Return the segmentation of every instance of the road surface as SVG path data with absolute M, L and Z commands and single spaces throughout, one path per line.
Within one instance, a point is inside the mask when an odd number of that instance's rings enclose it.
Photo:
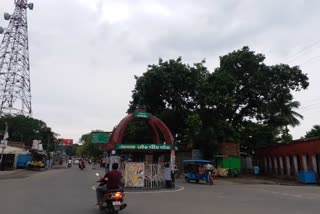
M 164 213 L 193 214 L 198 213 L 205 214 L 222 213 L 229 214 L 268 214 L 272 213 L 291 214 L 312 214 L 319 213 L 320 187 L 261 185 L 234 184 L 228 181 L 217 181 L 216 185 L 212 186 L 197 184 L 187 184 L 182 181 L 177 183 L 185 188 L 183 190 L 172 192 L 140 193 L 130 193 L 126 194 L 126 198 L 128 205 L 127 209 L 122 211 L 123 214 L 166 214 Z M 99 213 L 95 203 L 95 192 L 92 187 L 95 185 L 96 178 L 94 173 L 99 170 L 86 169 L 82 172 L 76 167 L 69 169 L 52 170 L 35 174 L 27 178 L 15 179 L 0 179 L 0 213 L 9 214 L 93 214 Z

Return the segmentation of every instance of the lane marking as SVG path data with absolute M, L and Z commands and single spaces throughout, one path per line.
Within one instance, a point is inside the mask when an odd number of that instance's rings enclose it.
M 185 188 L 183 186 L 177 185 L 175 186 L 179 187 L 179 189 L 171 190 L 166 190 L 154 191 L 138 192 L 123 192 L 126 194 L 150 194 L 165 193 L 179 192 L 184 190 Z M 92 190 L 96 190 L 96 186 L 92 186 L 91 188 Z

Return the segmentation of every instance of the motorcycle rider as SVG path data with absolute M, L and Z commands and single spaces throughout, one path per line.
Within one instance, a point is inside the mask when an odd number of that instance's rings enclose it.
M 81 167 L 85 168 L 85 162 L 84 158 L 81 158 L 81 159 L 79 163 L 79 168 L 81 168 Z
M 122 179 L 122 175 L 120 171 L 118 171 L 119 164 L 117 163 L 113 163 L 112 166 L 112 170 L 107 172 L 104 177 L 98 181 L 96 181 L 102 183 L 96 188 L 96 192 L 98 205 L 102 205 L 101 204 L 103 200 L 103 197 L 107 190 L 120 189 L 122 188 L 122 184 L 121 179 Z M 127 205 L 125 204 L 123 204 L 121 208 L 122 209 Z
M 68 160 L 68 165 L 72 166 L 70 165 L 72 165 L 72 161 L 71 156 Z
M 213 183 L 212 175 L 215 175 L 216 171 L 215 167 L 210 163 L 208 163 L 204 165 L 205 173 L 207 177 L 208 175 L 208 180 Z

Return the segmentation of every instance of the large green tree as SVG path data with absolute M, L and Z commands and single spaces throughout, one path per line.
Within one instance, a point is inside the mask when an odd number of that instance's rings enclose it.
M 176 140 L 180 141 L 182 139 L 188 116 L 191 111 L 194 111 L 200 107 L 194 102 L 194 98 L 198 96 L 201 85 L 205 80 L 209 73 L 203 62 L 195 64 L 193 66 L 183 63 L 181 57 L 180 57 L 175 60 L 164 61 L 160 58 L 157 64 L 149 65 L 147 71 L 140 77 L 135 76 L 136 81 L 136 85 L 134 89 L 128 112 L 132 112 L 141 104 L 145 105 L 146 110 L 154 114 L 159 117 L 165 122 L 172 132 Z
M 140 77 L 136 77 L 136 85 L 133 92 L 128 112 L 133 111 L 139 104 L 143 103 L 147 110 L 163 119 L 176 136 L 176 141 L 184 143 L 191 143 L 206 152 L 208 156 L 218 142 L 235 141 L 241 143 L 242 148 L 251 151 L 259 146 L 287 141 L 291 138 L 287 126 L 297 126 L 302 116 L 295 111 L 299 106 L 299 102 L 293 100 L 292 92 L 305 89 L 309 86 L 308 77 L 296 66 L 290 67 L 289 65 L 281 64 L 268 66 L 264 62 L 266 56 L 254 52 L 247 47 L 242 48 L 220 57 L 220 65 L 211 74 L 202 62 L 191 66 L 182 62 L 182 59 L 164 61 L 160 59 L 157 65 L 149 65 L 147 71 Z
M 250 121 L 253 119 L 260 123 L 269 124 L 276 122 L 286 125 L 290 123 L 296 114 L 292 114 L 292 109 L 298 107 L 297 103 L 293 101 L 292 91 L 297 91 L 308 88 L 308 77 L 297 67 L 291 67 L 283 64 L 271 66 L 264 64 L 265 57 L 261 54 L 256 54 L 247 47 L 244 47 L 243 49 L 235 51 L 220 58 L 220 66 L 211 75 L 208 80 L 209 82 L 206 89 L 207 93 L 203 94 L 203 102 L 207 107 L 215 109 L 221 118 L 229 123 L 232 127 L 237 128 L 245 121 Z
M 88 133 L 81 136 L 80 141 L 84 143 L 80 146 L 81 147 L 76 148 L 76 154 L 81 156 L 90 157 L 100 157 L 103 153 L 100 149 L 100 144 L 96 144 L 92 142 L 92 132 L 90 133 Z
M 73 145 L 69 147 L 65 147 L 65 151 L 68 156 L 76 156 L 77 154 L 77 152 L 78 148 L 82 145 L 77 144 L 73 144 Z
M 47 125 L 44 121 L 30 117 L 25 116 L 21 115 L 5 115 L 0 118 L 0 130 L 3 132 L 5 129 L 5 124 L 8 123 L 9 141 L 25 143 L 24 144 L 31 147 L 33 140 L 41 140 L 45 150 L 53 151 L 57 140 L 58 134 L 54 133 L 51 128 L 47 126 Z
M 308 78 L 297 66 L 291 67 L 287 65 L 283 64 L 269 66 L 264 63 L 265 56 L 261 54 L 256 54 L 247 47 L 243 47 L 242 49 L 235 51 L 224 56 L 220 57 L 220 66 L 212 73 L 208 79 L 208 83 L 203 85 L 205 86 L 200 102 L 203 107 L 206 116 L 210 111 L 216 120 L 211 121 L 213 126 L 216 124 L 222 124 L 222 128 L 218 128 L 223 131 L 223 140 L 230 140 L 240 141 L 243 147 L 248 148 L 249 151 L 260 145 L 266 144 L 260 140 L 266 137 L 263 133 L 274 136 L 267 138 L 269 144 L 281 142 L 281 139 L 288 140 L 287 126 L 294 126 L 299 124 L 299 120 L 303 117 L 293 110 L 299 107 L 299 103 L 293 100 L 292 91 L 299 91 L 308 87 Z M 252 128 L 252 122 L 256 129 L 262 130 L 261 134 L 255 137 L 250 135 L 250 141 L 243 139 Z M 255 143 L 247 143 L 251 141 Z

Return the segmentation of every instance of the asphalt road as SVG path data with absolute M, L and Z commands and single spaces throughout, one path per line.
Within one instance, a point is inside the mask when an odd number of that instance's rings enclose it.
M 130 193 L 126 194 L 126 199 L 129 206 L 120 213 L 127 214 L 162 214 L 166 213 L 191 214 L 199 213 L 206 214 L 218 213 L 257 214 L 268 214 L 272 213 L 291 214 L 312 214 L 319 213 L 320 187 L 290 186 L 264 185 L 256 185 L 234 184 L 227 181 L 217 181 L 216 185 L 212 186 L 197 184 L 187 184 L 182 181 L 177 183 L 185 188 L 183 190 L 172 192 L 140 193 Z M 4 179 L 0 180 L 0 213 L 9 214 L 88 214 L 99 213 L 95 203 L 95 192 L 92 188 L 95 184 L 96 179 L 95 174 L 96 170 L 88 169 L 81 171 L 75 167 L 70 169 L 53 170 L 32 175 L 31 177 L 18 179 Z

